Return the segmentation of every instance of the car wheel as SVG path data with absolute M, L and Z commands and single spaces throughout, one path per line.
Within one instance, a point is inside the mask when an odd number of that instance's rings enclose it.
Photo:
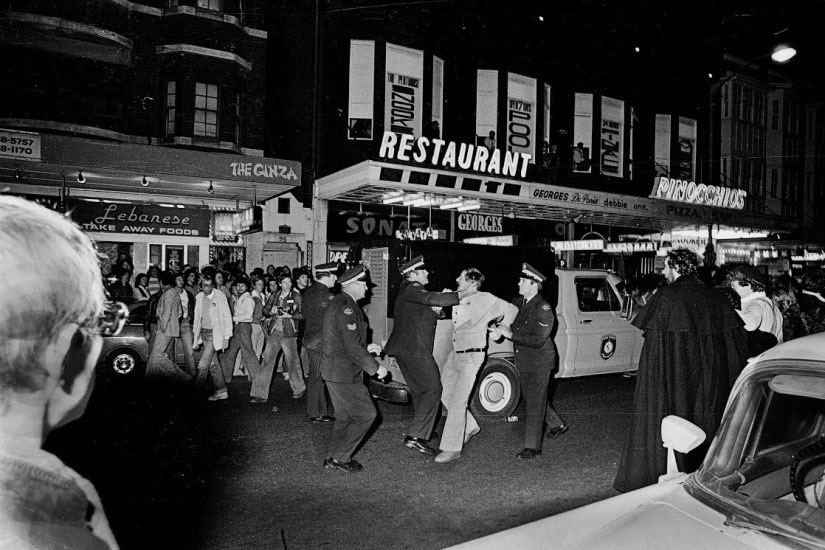
M 130 350 L 116 350 L 108 356 L 105 364 L 107 373 L 113 377 L 117 378 L 134 377 L 140 376 L 143 371 L 144 366 L 137 352 Z
M 517 406 L 521 395 L 520 385 L 517 371 L 511 363 L 499 358 L 491 358 L 487 362 L 480 375 L 470 403 L 470 410 L 474 415 L 497 418 L 503 418 L 511 415 Z

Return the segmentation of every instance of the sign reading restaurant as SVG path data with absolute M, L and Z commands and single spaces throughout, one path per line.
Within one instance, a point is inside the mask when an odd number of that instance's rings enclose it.
M 433 138 L 422 137 L 416 138 L 408 133 L 400 135 L 385 130 L 378 155 L 383 159 L 428 164 L 434 168 L 467 170 L 505 177 L 525 177 L 528 164 L 532 157 L 530 154 L 513 151 L 507 151 L 503 153 L 499 149 L 489 150 L 485 146 L 460 143 Z
M 680 202 L 742 210 L 744 206 L 747 192 L 743 190 L 711 185 L 697 184 L 695 182 L 662 176 L 655 180 L 650 197 Z

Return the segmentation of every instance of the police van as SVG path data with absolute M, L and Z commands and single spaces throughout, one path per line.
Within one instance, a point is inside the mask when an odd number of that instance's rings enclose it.
M 483 290 L 509 301 L 518 296 L 517 285 L 523 262 L 527 262 L 549 278 L 541 293 L 554 307 L 558 321 L 553 335 L 558 353 L 557 377 L 564 378 L 636 371 L 642 346 L 642 332 L 629 322 L 629 298 L 620 293 L 621 279 L 610 271 L 555 269 L 555 251 L 546 247 L 504 247 L 433 241 L 393 241 L 370 242 L 350 249 L 349 259 L 355 262 L 362 261 L 368 266 L 373 287 L 364 309 L 371 331 L 370 341 L 384 345 L 392 331 L 394 306 L 401 280 L 400 266 L 417 255 L 423 255 L 429 272 L 428 291 L 455 290 L 455 280 L 464 268 L 475 267 L 485 275 Z M 511 415 L 518 405 L 521 390 L 511 341 L 505 339 L 500 342 L 488 341 L 487 358 L 480 371 L 470 404 L 473 414 L 498 418 Z M 391 376 L 382 380 L 370 379 L 370 390 L 375 397 L 393 402 L 408 402 L 409 394 L 404 378 L 392 357 L 384 359 Z M 452 349 L 452 323 L 449 308 L 444 308 L 444 318 L 438 321 L 433 356 L 441 369 Z

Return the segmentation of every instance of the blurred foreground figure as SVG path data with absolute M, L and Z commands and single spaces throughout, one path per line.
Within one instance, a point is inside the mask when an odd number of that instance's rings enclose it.
M 662 445 L 660 428 L 662 419 L 669 414 L 677 415 L 699 426 L 707 435 L 706 443 L 687 455 L 676 454 L 680 472 L 690 472 L 699 466 L 719 424 L 731 388 L 749 356 L 743 321 L 722 294 L 701 282 L 697 275 L 698 259 L 694 253 L 684 248 L 668 252 L 663 273 L 670 284 L 658 290 L 632 323 L 644 331 L 645 337 L 640 359 L 630 429 L 620 461 L 614 487 L 621 492 L 634 490 L 657 482 L 660 475 L 666 472 L 666 450 Z
M 118 548 L 96 491 L 91 483 L 41 447 L 48 431 L 82 416 L 93 386 L 95 367 L 101 348 L 101 330 L 117 332 L 124 318 L 106 314 L 104 307 L 105 298 L 98 258 L 93 243 L 78 227 L 58 214 L 26 200 L 0 195 L 0 277 L 5 283 L 0 298 L 0 548 L 73 548 L 95 549 Z

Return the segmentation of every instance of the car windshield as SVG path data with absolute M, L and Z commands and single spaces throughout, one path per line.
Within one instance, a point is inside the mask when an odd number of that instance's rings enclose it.
M 787 360 L 767 363 L 744 378 L 735 399 L 730 403 L 719 431 L 702 468 L 686 484 L 687 490 L 697 498 L 726 515 L 729 523 L 801 542 L 806 547 L 824 548 L 825 542 L 825 363 Z

